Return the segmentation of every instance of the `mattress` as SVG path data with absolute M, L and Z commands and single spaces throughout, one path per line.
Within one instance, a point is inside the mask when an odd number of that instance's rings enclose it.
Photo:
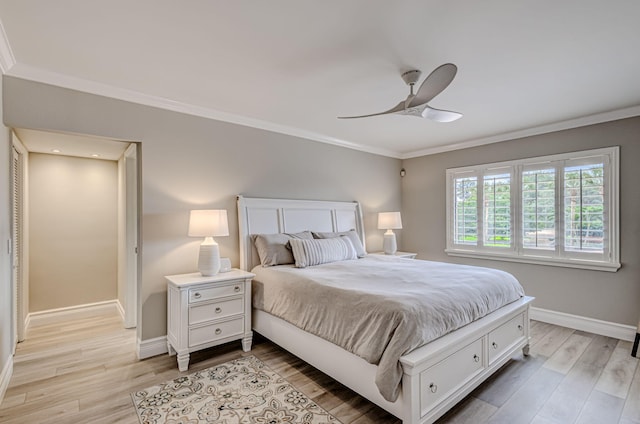
M 269 267 L 256 266 L 252 271 L 256 276 L 253 281 L 253 307 L 274 315 L 306 331 L 331 342 L 377 366 L 376 385 L 384 398 L 392 402 L 398 397 L 403 372 L 399 360 L 401 356 L 415 349 L 488 314 L 522 297 L 525 292 L 515 277 L 503 271 L 487 268 L 369 254 L 365 258 L 330 263 L 304 268 L 295 268 L 292 264 Z

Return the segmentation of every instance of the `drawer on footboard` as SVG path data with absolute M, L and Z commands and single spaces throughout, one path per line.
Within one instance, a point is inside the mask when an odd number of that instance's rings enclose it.
M 503 353 L 511 348 L 525 337 L 524 318 L 524 314 L 520 314 L 518 315 L 489 333 L 488 337 L 489 349 L 489 363 L 493 363 L 493 361 L 500 358 Z
M 426 414 L 442 400 L 446 398 L 482 371 L 484 367 L 484 350 L 483 346 L 484 338 L 480 338 L 449 356 L 431 367 L 420 373 L 420 401 L 421 417 Z

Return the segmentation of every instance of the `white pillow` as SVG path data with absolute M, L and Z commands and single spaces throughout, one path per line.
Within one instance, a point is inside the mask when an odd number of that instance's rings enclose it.
M 342 236 L 341 237 L 322 239 L 292 239 L 289 241 L 295 261 L 295 266 L 299 268 L 333 262 L 345 260 L 357 259 L 357 253 L 353 245 L 348 237 Z

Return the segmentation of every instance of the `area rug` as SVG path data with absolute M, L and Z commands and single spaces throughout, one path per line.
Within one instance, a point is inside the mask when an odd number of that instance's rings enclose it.
M 210 423 L 235 424 L 341 424 L 338 420 L 298 390 L 254 356 L 247 356 L 154 386 L 131 394 L 141 424 L 191 424 Z

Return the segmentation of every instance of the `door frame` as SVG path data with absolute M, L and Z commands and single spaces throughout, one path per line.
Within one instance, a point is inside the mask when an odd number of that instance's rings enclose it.
M 124 186 L 125 220 L 125 228 L 124 241 L 126 262 L 124 266 L 123 274 L 125 279 L 124 308 L 124 328 L 137 328 L 138 320 L 138 284 L 140 276 L 140 263 L 139 259 L 140 241 L 139 221 L 140 217 L 139 156 L 140 143 L 131 143 L 123 155 Z

